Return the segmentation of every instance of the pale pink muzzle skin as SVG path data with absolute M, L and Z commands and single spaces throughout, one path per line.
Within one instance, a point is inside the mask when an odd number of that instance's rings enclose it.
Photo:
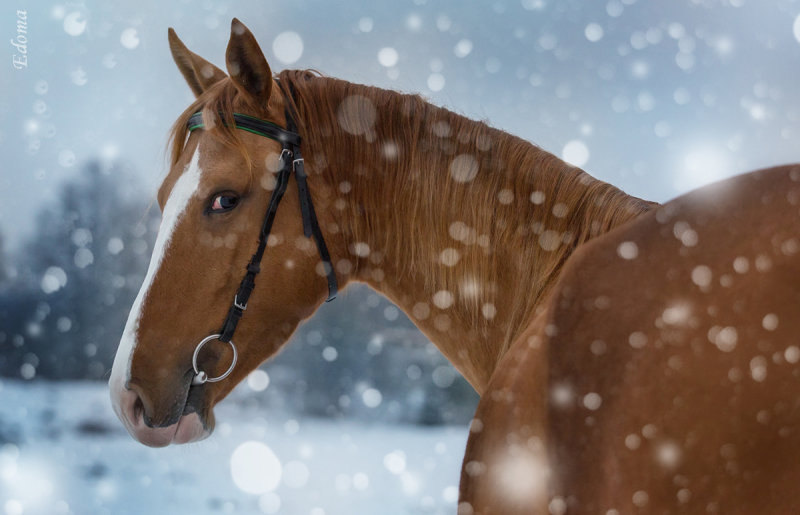
M 137 394 L 121 385 L 110 384 L 110 389 L 112 405 L 115 412 L 131 436 L 140 443 L 152 447 L 162 447 L 172 444 L 181 444 L 203 440 L 210 435 L 210 431 L 206 430 L 198 414 L 194 413 L 183 415 L 176 423 L 169 426 L 152 428 L 145 424 L 142 411 L 136 408 L 138 398 Z

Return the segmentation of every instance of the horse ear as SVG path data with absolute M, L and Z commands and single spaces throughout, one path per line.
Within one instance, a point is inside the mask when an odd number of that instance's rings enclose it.
M 225 73 L 217 67 L 196 54 L 190 51 L 178 37 L 173 28 L 168 28 L 168 36 L 171 53 L 176 64 L 195 96 L 199 96 L 213 84 L 226 77 Z
M 238 90 L 251 99 L 257 107 L 266 108 L 271 91 L 273 79 L 269 66 L 254 36 L 244 24 L 234 17 L 231 26 L 231 34 L 226 53 L 226 64 L 228 72 Z

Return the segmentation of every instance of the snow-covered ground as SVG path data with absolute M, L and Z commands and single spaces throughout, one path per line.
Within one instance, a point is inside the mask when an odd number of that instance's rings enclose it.
M 236 401 L 244 395 L 241 388 L 215 409 L 219 426 L 213 435 L 202 443 L 150 450 L 132 440 L 113 415 L 104 384 L 0 381 L 0 515 L 79 513 L 84 514 L 277 513 L 319 515 L 342 514 L 434 514 L 455 512 L 460 463 L 467 437 L 467 427 L 439 427 L 391 426 L 359 422 L 303 418 L 284 412 L 261 412 Z

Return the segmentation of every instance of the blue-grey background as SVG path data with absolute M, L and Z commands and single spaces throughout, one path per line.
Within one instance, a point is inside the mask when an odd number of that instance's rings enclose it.
M 300 330 L 284 354 L 243 383 L 219 409 L 220 428 L 209 441 L 179 449 L 153 450 L 136 445 L 113 418 L 103 384 L 130 304 L 143 276 L 160 216 L 152 201 L 165 169 L 165 144 L 168 127 L 193 98 L 169 55 L 165 32 L 172 25 L 189 48 L 222 67 L 231 17 L 239 17 L 257 36 L 273 69 L 310 68 L 348 80 L 422 94 L 435 103 L 523 137 L 635 195 L 659 201 L 727 176 L 800 158 L 800 0 L 500 0 L 496 1 L 416 0 L 361 2 L 297 1 L 58 2 L 9 0 L 0 7 L 0 426 L 0 514 L 29 513 L 454 513 L 459 462 L 476 396 L 438 352 L 392 304 L 362 286 L 326 306 Z M 19 9 L 26 11 L 27 69 L 13 68 Z
M 223 67 L 230 19 L 236 15 L 253 30 L 274 69 L 313 67 L 329 75 L 408 92 L 421 92 L 434 102 L 515 133 L 558 155 L 569 140 L 583 139 L 591 154 L 584 168 L 594 175 L 650 199 L 665 200 L 705 180 L 796 159 L 800 111 L 800 46 L 792 28 L 800 8 L 794 0 L 521 0 L 466 2 L 453 0 L 352 2 L 301 1 L 199 2 L 38 2 L 11 0 L 0 9 L 0 34 L 4 43 L 14 37 L 16 8 L 28 10 L 29 67 L 19 71 L 11 66 L 13 47 L 6 42 L 0 55 L 0 141 L 4 150 L 0 191 L 0 226 L 11 248 L 32 230 L 32 215 L 83 162 L 96 157 L 128 161 L 153 193 L 164 171 L 163 150 L 167 128 L 192 98 L 173 64 L 166 43 L 166 28 L 172 26 L 192 50 Z M 285 30 L 301 36 L 304 48 L 298 61 L 285 65 L 275 57 L 272 41 Z M 381 65 L 376 54 L 384 47 L 393 47 L 400 58 L 391 69 Z M 445 78 L 443 89 L 433 92 L 426 83 L 433 72 Z M 600 25 L 604 36 L 594 43 L 586 38 L 588 24 Z M 457 58 L 455 48 L 464 39 L 472 51 Z M 128 29 L 135 31 L 127 48 L 120 39 Z

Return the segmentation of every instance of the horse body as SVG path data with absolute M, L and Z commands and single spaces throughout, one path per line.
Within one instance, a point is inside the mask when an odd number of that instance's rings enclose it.
M 534 505 L 541 512 L 580 513 L 794 513 L 800 510 L 800 500 L 791 494 L 800 477 L 800 404 L 797 393 L 800 382 L 797 305 L 800 300 L 797 223 L 800 206 L 800 167 L 782 167 L 740 176 L 685 195 L 578 249 L 566 265 L 545 311 L 511 350 L 517 357 L 499 367 L 475 417 L 488 417 L 483 434 L 471 443 L 464 462 L 488 463 L 509 450 L 509 441 L 527 443 L 530 453 L 546 442 L 540 454 L 548 460 L 549 496 L 540 496 L 539 505 L 515 503 L 498 488 L 479 490 L 503 471 L 490 469 L 478 479 L 463 473 L 462 489 L 479 513 L 529 513 Z M 533 406 L 516 415 L 521 398 Z M 534 490 L 534 475 L 528 475 L 529 492 Z M 512 392 L 511 399 L 496 392 Z
M 235 111 L 285 126 L 287 110 L 295 111 L 313 202 L 340 287 L 352 281 L 365 282 L 397 304 L 483 396 L 469 438 L 462 475 L 460 513 L 467 514 L 679 510 L 726 508 L 766 482 L 771 472 L 797 454 L 781 428 L 793 427 L 792 372 L 790 365 L 800 359 L 800 349 L 786 349 L 798 287 L 787 275 L 797 244 L 789 238 L 797 209 L 786 207 L 781 219 L 765 217 L 765 197 L 794 206 L 794 172 L 766 172 L 735 182 L 718 198 L 701 191 L 659 208 L 593 178 L 527 142 L 431 105 L 420 98 L 295 71 L 284 71 L 274 78 L 253 35 L 235 19 L 225 59 L 229 75 L 190 51 L 170 32 L 172 54 L 197 99 L 174 124 L 172 167 L 158 195 L 169 226 L 131 316 L 109 381 L 115 409 L 133 436 L 149 446 L 200 439 L 214 430 L 213 407 L 247 374 L 277 351 L 326 298 L 325 267 L 302 227 L 297 185 L 290 181 L 269 237 L 260 275 L 232 346 L 205 346 L 198 367 L 215 378 L 228 369 L 234 347 L 240 359 L 227 380 L 193 385 L 193 350 L 207 335 L 217 333 L 258 240 L 258 229 L 284 155 L 279 144 L 226 123 Z M 200 111 L 205 129 L 189 132 L 186 122 Z M 789 492 L 783 478 L 770 484 L 775 494 Z M 187 173 L 194 177 L 190 188 L 175 187 Z M 740 489 L 725 476 L 751 478 Z M 727 423 L 708 425 L 709 413 Z M 742 227 L 731 224 L 731 213 L 737 213 Z

